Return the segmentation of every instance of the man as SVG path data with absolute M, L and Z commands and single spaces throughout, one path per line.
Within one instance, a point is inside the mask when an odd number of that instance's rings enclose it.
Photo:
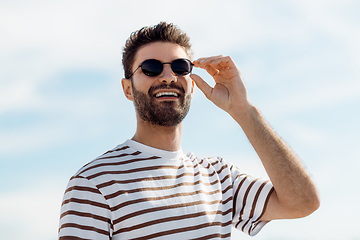
M 269 126 L 254 105 L 249 101 L 244 83 L 240 72 L 230 57 L 219 56 L 202 58 L 192 62 L 189 38 L 174 25 L 162 22 L 156 26 L 143 28 L 133 33 L 127 41 L 123 53 L 123 62 L 125 73 L 122 85 L 125 96 L 134 103 L 137 119 L 137 129 L 133 138 L 109 151 L 83 167 L 72 177 L 64 196 L 61 212 L 59 239 L 230 239 L 231 226 L 253 236 L 270 220 L 296 218 L 307 216 L 319 207 L 319 198 L 316 188 L 298 158 Z M 221 158 L 199 158 L 192 154 L 184 154 L 181 149 L 181 139 L 182 121 L 188 112 L 194 89 L 194 82 L 210 101 L 231 115 L 243 130 L 262 161 L 271 181 L 251 177 Z M 206 70 L 215 79 L 215 87 L 211 87 L 199 76 L 191 73 L 192 67 L 198 67 Z

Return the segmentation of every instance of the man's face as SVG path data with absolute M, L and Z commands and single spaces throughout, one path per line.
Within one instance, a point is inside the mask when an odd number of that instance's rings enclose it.
M 145 122 L 161 126 L 167 126 L 171 127 L 176 126 L 181 123 L 189 111 L 194 85 L 189 75 L 183 76 L 176 75 L 172 72 L 170 64 L 163 64 L 163 72 L 159 75 L 154 77 L 146 76 L 140 68 L 133 75 L 131 83 L 132 97 L 135 107 L 138 116 Z M 138 50 L 133 66 L 133 71 L 144 61 L 148 59 L 156 59 L 162 62 L 169 62 L 181 58 L 189 58 L 182 47 L 171 43 L 156 42 L 144 46 Z

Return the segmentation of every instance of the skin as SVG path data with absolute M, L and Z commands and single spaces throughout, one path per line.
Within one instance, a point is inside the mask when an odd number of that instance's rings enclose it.
M 149 88 L 163 83 L 169 84 L 173 82 L 183 87 L 186 93 L 193 95 L 194 82 L 210 101 L 230 115 L 241 127 L 257 153 L 275 189 L 271 195 L 265 212 L 261 220 L 267 221 L 275 219 L 285 219 L 305 217 L 315 211 L 320 206 L 320 198 L 316 187 L 303 165 L 297 156 L 271 128 L 265 120 L 258 109 L 250 102 L 244 82 L 240 71 L 230 57 L 221 55 L 211 57 L 201 58 L 193 62 L 195 67 L 205 69 L 213 78 L 215 82 L 214 87 L 209 86 L 201 77 L 195 74 L 184 76 L 177 76 L 173 74 L 169 65 L 164 65 L 164 71 L 158 77 L 149 77 L 138 71 L 133 75 L 134 85 L 137 90 L 147 93 Z M 175 151 L 180 149 L 182 124 L 170 127 L 155 126 L 141 120 L 138 115 L 137 120 L 137 129 L 133 139 L 149 146 L 169 151 Z M 133 71 L 145 60 L 153 58 L 165 62 L 170 62 L 178 58 L 188 58 L 183 48 L 171 43 L 156 42 L 143 46 L 136 54 Z M 125 95 L 129 100 L 134 101 L 130 80 L 123 79 L 122 84 Z M 173 98 L 166 101 L 174 101 L 174 106 L 178 104 L 179 99 Z M 165 99 L 159 99 L 157 103 L 160 108 Z

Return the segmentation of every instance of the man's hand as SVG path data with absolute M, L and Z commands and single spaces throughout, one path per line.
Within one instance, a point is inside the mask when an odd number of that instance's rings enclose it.
M 240 71 L 236 66 L 232 59 L 228 56 L 227 57 L 221 55 L 212 57 L 202 58 L 194 61 L 194 66 L 204 69 L 212 76 L 215 81 L 215 85 L 213 88 L 206 83 L 201 77 L 195 74 L 191 74 L 190 77 L 194 80 L 196 84 L 209 100 L 210 100 L 217 106 L 233 116 L 237 113 L 245 112 L 250 104 L 248 100 L 246 88 Z

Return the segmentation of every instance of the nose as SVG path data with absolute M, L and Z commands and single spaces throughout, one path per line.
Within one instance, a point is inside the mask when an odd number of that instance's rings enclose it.
M 159 81 L 163 83 L 171 84 L 172 82 L 176 82 L 177 80 L 177 75 L 172 71 L 171 66 L 170 64 L 165 64 L 167 63 L 163 64 L 163 71 L 161 75 L 159 77 Z

